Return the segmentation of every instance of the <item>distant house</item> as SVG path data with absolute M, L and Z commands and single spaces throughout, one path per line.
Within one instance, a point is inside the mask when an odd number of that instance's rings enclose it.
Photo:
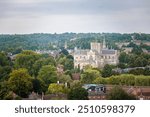
M 124 47 L 123 50 L 126 54 L 128 54 L 132 52 L 133 48 L 131 47 Z
M 88 91 L 88 98 L 91 100 L 102 100 L 106 99 L 106 87 L 102 84 L 84 84 L 83 87 L 84 88 Z
M 148 46 L 150 46 L 150 42 L 145 42 L 144 44 Z
M 28 99 L 31 100 L 41 100 L 41 95 L 37 94 L 39 93 L 32 92 L 29 96 Z
M 150 54 L 148 50 L 144 49 L 142 49 L 143 52 L 147 54 Z
M 67 95 L 65 94 L 48 94 L 43 96 L 43 100 L 67 100 Z
M 137 99 L 142 100 L 150 100 L 150 87 L 132 87 L 127 91 L 130 95 L 131 94 L 135 95 Z
M 137 98 L 135 99 L 142 100 L 150 100 L 150 87 L 148 86 L 121 86 L 127 93 L 135 96 Z M 107 92 L 106 90 L 107 93 L 111 91 L 110 90 L 115 86 L 113 85 L 106 85 Z
M 35 52 L 39 54 L 48 54 L 54 57 L 58 56 L 60 52 L 60 50 L 36 50 Z
M 118 42 L 120 43 L 116 43 L 114 44 L 118 46 L 117 47 L 121 49 L 124 45 L 125 46 L 129 45 L 129 42 L 124 42 L 122 43 Z

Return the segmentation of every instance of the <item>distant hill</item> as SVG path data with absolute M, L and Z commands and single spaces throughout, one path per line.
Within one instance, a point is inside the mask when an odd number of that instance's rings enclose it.
M 118 42 L 129 42 L 133 39 L 133 35 L 135 39 L 145 41 L 149 41 L 150 39 L 150 34 L 143 34 L 135 33 L 129 34 L 111 33 L 70 33 L 56 34 L 52 34 L 36 33 L 34 34 L 24 34 L 20 35 L 18 34 L 12 35 L 6 34 L 8 35 L 0 35 L 0 51 L 14 52 L 18 51 L 22 49 L 28 50 L 45 49 L 52 49 L 59 48 L 64 46 L 65 42 L 66 42 L 69 49 L 73 48 L 77 46 L 78 47 L 85 49 L 90 47 L 90 42 L 94 41 L 101 42 L 105 37 L 106 41 L 106 42 L 109 47 L 112 46 L 115 48 L 116 48 L 115 44 L 113 43 Z M 55 47 L 53 46 L 54 44 L 55 46 Z

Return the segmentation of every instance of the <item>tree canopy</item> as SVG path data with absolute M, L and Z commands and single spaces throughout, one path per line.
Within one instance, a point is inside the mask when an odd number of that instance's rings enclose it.
M 11 74 L 10 73 L 10 77 L 8 81 L 10 88 L 13 92 L 22 97 L 28 97 L 28 94 L 31 92 L 32 88 L 32 79 L 27 70 L 28 69 L 20 69 L 16 70 L 13 70 Z

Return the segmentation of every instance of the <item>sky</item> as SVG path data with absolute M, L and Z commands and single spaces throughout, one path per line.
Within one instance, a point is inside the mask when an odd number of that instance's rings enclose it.
M 55 33 L 74 32 L 78 33 L 83 32 L 81 33 L 96 32 L 107 32 L 128 33 L 139 32 L 146 33 L 150 33 L 150 0 L 0 0 L 0 34 L 9 34 L 42 33 Z

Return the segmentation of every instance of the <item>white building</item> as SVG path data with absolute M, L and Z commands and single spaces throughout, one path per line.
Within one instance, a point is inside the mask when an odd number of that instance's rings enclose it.
M 96 43 L 98 42 L 91 43 L 91 48 L 90 50 L 86 50 L 78 49 L 76 48 L 74 51 L 74 67 L 77 68 L 83 69 L 86 65 L 91 65 L 93 67 L 105 67 L 103 66 L 107 64 L 116 65 L 118 62 L 118 51 L 113 49 L 108 49 L 106 46 L 105 42 L 104 40 L 102 45 L 102 43 Z

